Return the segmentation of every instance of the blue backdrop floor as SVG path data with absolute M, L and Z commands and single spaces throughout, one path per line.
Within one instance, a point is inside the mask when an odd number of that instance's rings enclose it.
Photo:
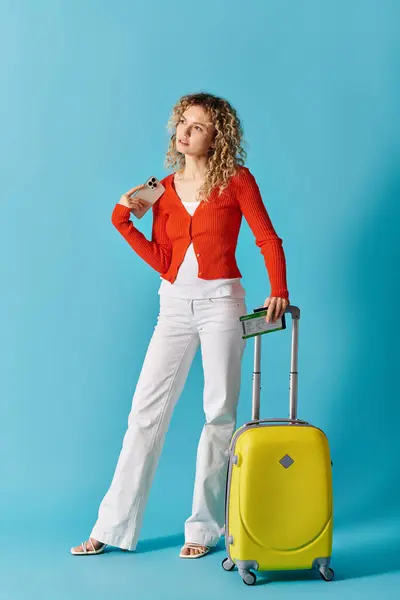
M 110 547 L 100 556 L 76 557 L 69 554 L 69 547 L 78 543 L 75 528 L 68 528 L 61 532 L 38 536 L 37 532 L 18 533 L 15 540 L 9 533 L 0 546 L 0 597 L 9 600 L 35 600 L 51 598 L 58 600 L 77 598 L 95 598 L 99 600 L 114 598 L 129 598 L 173 600 L 215 598 L 243 599 L 247 593 L 253 597 L 281 599 L 306 598 L 375 599 L 394 600 L 399 598 L 400 582 L 400 541 L 397 534 L 399 528 L 392 523 L 378 524 L 372 526 L 336 532 L 333 565 L 336 575 L 334 582 L 327 583 L 311 572 L 287 572 L 258 574 L 257 584 L 251 588 L 245 587 L 236 571 L 225 573 L 220 564 L 225 555 L 223 542 L 210 555 L 198 560 L 182 560 L 177 556 L 184 537 L 179 534 L 140 542 L 136 552 L 124 552 Z

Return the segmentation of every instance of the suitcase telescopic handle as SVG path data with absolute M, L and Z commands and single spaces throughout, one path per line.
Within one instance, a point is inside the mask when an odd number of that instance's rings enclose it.
M 248 422 L 245 426 L 250 425 L 253 423 L 261 424 L 263 423 L 267 424 L 268 423 L 274 424 L 279 423 L 296 424 L 301 425 L 310 425 L 309 423 L 303 420 L 295 419 L 286 419 L 272 418 L 270 419 L 260 419 Z
M 299 329 L 300 309 L 296 306 L 288 305 L 284 314 L 290 313 L 292 320 L 291 359 L 289 382 L 289 420 L 293 421 L 297 420 L 298 377 L 298 335 Z M 261 376 L 260 366 L 261 360 L 261 334 L 254 336 L 254 365 L 253 378 L 252 401 L 252 421 L 260 421 L 260 388 Z M 265 310 L 265 306 L 254 310 L 254 312 Z

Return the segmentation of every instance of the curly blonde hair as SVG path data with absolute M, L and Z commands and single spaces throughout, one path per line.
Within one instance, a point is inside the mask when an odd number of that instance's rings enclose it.
M 236 174 L 238 165 L 244 165 L 247 153 L 242 146 L 243 140 L 243 131 L 240 120 L 236 111 L 228 101 L 223 98 L 204 92 L 182 96 L 173 108 L 166 127 L 171 135 L 170 142 L 165 159 L 165 167 L 170 167 L 180 172 L 184 169 L 185 161 L 185 156 L 176 150 L 176 128 L 182 115 L 189 106 L 202 106 L 215 128 L 215 135 L 213 141 L 213 147 L 209 149 L 209 157 L 207 163 L 204 182 L 198 191 L 198 200 L 208 201 L 211 192 L 215 187 L 219 187 L 219 196 L 227 186 L 229 179 Z

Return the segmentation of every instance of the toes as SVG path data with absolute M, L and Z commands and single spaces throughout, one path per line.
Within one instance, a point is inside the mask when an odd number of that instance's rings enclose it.
M 183 547 L 181 551 L 182 555 L 188 555 L 192 556 L 204 553 L 207 549 L 203 546 L 199 546 L 195 548 L 189 547 Z
M 92 538 L 89 538 L 91 539 L 87 541 L 82 543 L 82 544 L 72 548 L 71 550 L 74 552 L 79 553 L 86 553 L 85 549 L 85 547 L 88 552 L 93 552 L 93 550 L 97 551 L 101 549 L 104 545 L 103 543 L 96 540 Z M 93 543 L 93 548 L 92 546 Z
M 194 548 L 190 549 L 190 554 L 195 555 L 202 553 L 206 550 L 205 549 L 204 547 L 197 547 L 199 548 Z

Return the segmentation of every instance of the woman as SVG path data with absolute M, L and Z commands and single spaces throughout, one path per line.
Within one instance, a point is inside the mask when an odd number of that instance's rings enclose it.
M 204 408 L 206 420 L 198 445 L 192 513 L 185 523 L 185 543 L 180 553 L 181 558 L 200 558 L 217 544 L 224 531 L 224 500 L 229 444 L 236 427 L 236 414 L 240 388 L 241 364 L 245 343 L 241 333 L 239 317 L 247 312 L 244 289 L 241 284 L 241 274 L 236 264 L 235 253 L 242 215 L 250 225 L 266 264 L 271 285 L 271 294 L 263 304 L 268 307 L 267 320 L 273 322 L 282 316 L 289 302 L 284 251 L 267 213 L 254 177 L 244 165 L 245 152 L 241 145 L 243 132 L 235 109 L 224 99 L 205 93 L 183 96 L 175 106 L 168 124 L 172 133 L 165 164 L 178 170 L 161 180 L 167 190 L 153 206 L 152 241 L 147 240 L 130 219 L 130 212 L 143 204 L 130 196 L 143 186 L 134 187 L 123 195 L 113 211 L 112 222 L 139 256 L 161 275 L 160 310 L 136 388 L 121 451 L 111 485 L 100 506 L 97 520 L 88 540 L 70 551 L 75 555 L 101 554 L 107 544 L 128 550 L 136 548 L 145 507 L 173 409 L 183 389 L 193 359 L 200 344 L 204 374 Z

